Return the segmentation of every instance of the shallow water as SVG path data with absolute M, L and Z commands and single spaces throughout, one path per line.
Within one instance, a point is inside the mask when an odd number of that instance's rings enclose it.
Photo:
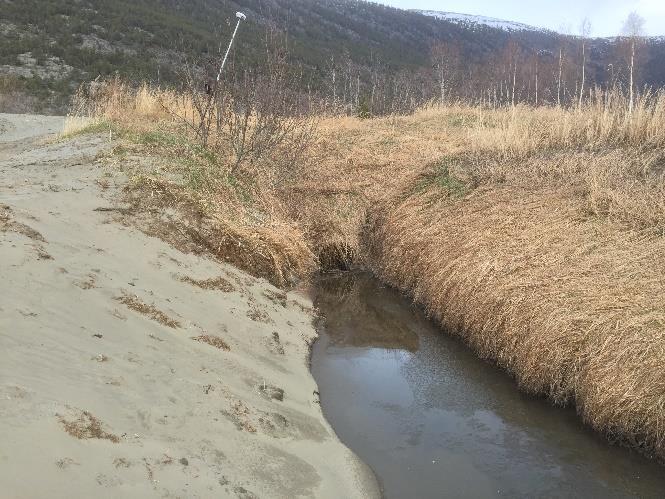
M 573 410 L 552 407 L 546 401 L 521 394 L 511 378 L 495 367 L 480 360 L 458 340 L 443 333 L 405 298 L 367 274 L 347 274 L 321 278 L 316 289 L 315 303 L 325 317 L 312 357 L 312 371 L 319 385 L 323 411 L 342 441 L 374 470 L 387 498 L 580 497 L 665 497 L 665 468 L 625 449 L 612 446 L 582 425 Z

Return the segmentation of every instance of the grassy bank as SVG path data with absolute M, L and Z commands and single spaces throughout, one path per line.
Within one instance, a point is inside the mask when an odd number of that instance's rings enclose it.
M 412 116 L 365 120 L 335 117 L 317 117 L 316 131 L 297 158 L 290 143 L 235 169 L 229 142 L 221 134 L 218 142 L 202 149 L 180 116 L 194 115 L 187 97 L 144 89 L 134 92 L 117 86 L 87 110 L 95 116 L 97 126 L 108 126 L 119 140 L 110 158 L 132 175 L 126 200 L 137 215 L 157 213 L 146 228 L 178 245 L 212 253 L 285 287 L 306 277 L 318 267 L 369 266 L 387 282 L 414 296 L 445 328 L 459 335 L 481 355 L 508 370 L 525 391 L 546 396 L 557 404 L 573 404 L 586 422 L 610 438 L 664 459 L 665 450 L 665 256 L 665 97 L 646 95 L 631 114 L 621 95 L 597 95 L 580 109 L 525 108 L 491 110 L 462 106 L 421 110 Z M 172 227 L 168 210 L 186 213 L 186 227 Z

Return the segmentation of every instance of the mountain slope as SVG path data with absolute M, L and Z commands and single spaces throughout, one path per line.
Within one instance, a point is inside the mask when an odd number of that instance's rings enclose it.
M 580 40 L 514 23 L 452 14 L 429 15 L 356 0 L 118 0 L 78 0 L 64 3 L 60 0 L 4 0 L 0 22 L 0 95 L 29 94 L 46 110 L 62 110 L 80 82 L 116 74 L 134 80 L 174 84 L 185 61 L 215 59 L 228 42 L 238 9 L 249 17 L 241 27 L 231 59 L 239 67 L 257 66 L 266 54 L 265 46 L 269 31 L 285 32 L 291 61 L 303 69 L 303 89 L 328 95 L 354 109 L 374 97 L 377 88 L 383 92 L 384 112 L 399 108 L 391 102 L 411 100 L 409 105 L 436 97 L 438 90 L 437 61 L 432 59 L 432 46 L 444 45 L 456 55 L 445 66 L 453 65 L 448 79 L 457 98 L 476 99 L 489 88 L 505 90 L 508 67 L 520 67 L 518 100 L 532 100 L 535 72 L 548 72 L 539 82 L 548 81 L 547 99 L 552 100 L 556 56 L 565 48 L 566 62 L 566 85 L 572 94 L 579 78 Z M 618 61 L 617 42 L 603 40 L 592 42 L 587 78 L 590 85 L 608 83 L 607 64 L 623 68 L 616 74 L 625 78 L 625 57 Z M 658 87 L 665 82 L 665 41 L 651 40 L 641 68 L 639 83 Z M 18 104 L 19 99 L 0 99 L 0 108 Z

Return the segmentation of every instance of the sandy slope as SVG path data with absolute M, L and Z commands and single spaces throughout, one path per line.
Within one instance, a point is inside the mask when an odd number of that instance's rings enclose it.
M 105 138 L 88 136 L 68 142 L 44 142 L 44 135 L 61 129 L 61 118 L 0 115 L 0 428 L 0 481 L 2 498 L 61 497 L 363 497 L 376 495 L 376 483 L 365 467 L 338 441 L 322 416 L 307 363 L 308 345 L 314 338 L 310 303 L 295 294 L 281 295 L 278 290 L 231 267 L 179 251 L 128 226 L 114 222 L 113 212 L 94 210 L 111 206 L 116 187 L 122 180 L 93 161 L 103 147 Z M 217 339 L 217 347 L 193 338 Z

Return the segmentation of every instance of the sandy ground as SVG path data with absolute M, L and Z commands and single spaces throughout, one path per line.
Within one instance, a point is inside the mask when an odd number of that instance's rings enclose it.
M 338 440 L 321 414 L 316 386 L 307 366 L 309 344 L 315 339 L 310 302 L 295 293 L 284 294 L 266 282 L 208 259 L 184 253 L 127 225 L 113 222 L 112 212 L 94 210 L 111 207 L 116 190 L 106 180 L 110 173 L 94 159 L 105 147 L 105 137 L 85 136 L 66 142 L 46 140 L 45 135 L 62 130 L 63 118 L 0 115 L 0 494 L 3 498 L 66 497 L 370 497 L 376 495 L 376 482 L 365 466 Z

